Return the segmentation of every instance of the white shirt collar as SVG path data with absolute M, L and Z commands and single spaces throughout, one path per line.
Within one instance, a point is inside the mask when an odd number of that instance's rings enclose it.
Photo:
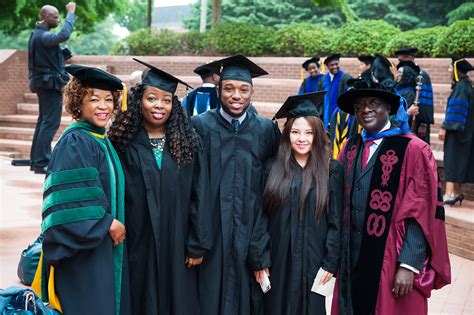
M 231 116 L 223 110 L 222 106 L 219 110 L 223 118 L 231 124 L 233 119 L 238 119 L 240 123 L 241 124 L 242 124 L 247 115 L 246 110 L 239 118 L 235 118 Z
M 216 87 L 215 84 L 211 83 L 204 83 L 203 82 L 202 87 L 206 87 L 215 88 Z
M 387 122 L 380 132 L 385 131 L 389 129 L 390 129 L 391 125 L 391 123 L 389 119 Z M 377 146 L 382 142 L 384 138 L 383 137 L 375 140 L 374 139 L 374 144 L 378 145 Z

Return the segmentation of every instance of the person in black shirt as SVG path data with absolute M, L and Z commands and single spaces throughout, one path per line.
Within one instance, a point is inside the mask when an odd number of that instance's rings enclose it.
M 66 5 L 67 16 L 63 27 L 60 32 L 56 33 L 49 31 L 59 25 L 59 12 L 54 6 L 48 5 L 43 6 L 40 11 L 40 20 L 30 37 L 28 45 L 28 61 L 30 88 L 31 91 L 37 93 L 39 104 L 39 114 L 33 138 L 30 156 L 30 161 L 31 169 L 36 173 L 45 174 L 48 163 L 51 156 L 51 143 L 60 124 L 62 112 L 62 89 L 69 79 L 64 67 L 64 58 L 59 44 L 68 40 L 73 30 L 76 19 L 75 11 L 77 6 L 73 1 Z

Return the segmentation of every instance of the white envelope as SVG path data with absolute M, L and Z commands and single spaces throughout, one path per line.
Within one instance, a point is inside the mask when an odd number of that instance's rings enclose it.
M 326 284 L 322 285 L 319 283 L 322 276 L 325 271 L 321 268 L 320 268 L 315 278 L 311 291 L 318 294 L 322 295 L 326 297 L 332 295 L 335 283 L 335 279 L 333 276 Z

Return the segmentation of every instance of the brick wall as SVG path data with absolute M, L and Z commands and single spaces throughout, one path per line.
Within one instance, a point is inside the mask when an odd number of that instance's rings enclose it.
M 450 253 L 472 260 L 474 260 L 474 245 L 472 241 L 474 238 L 474 232 L 472 229 L 472 225 L 467 226 L 465 225 L 469 225 L 465 222 L 450 222 L 449 218 L 446 219 L 446 230 L 448 242 L 448 248 Z
M 4 61 L 0 63 L 0 115 L 8 114 L 12 114 L 16 112 L 16 104 L 22 101 L 24 93 L 28 91 L 28 68 L 27 63 L 28 61 L 27 52 L 23 51 L 17 51 Z

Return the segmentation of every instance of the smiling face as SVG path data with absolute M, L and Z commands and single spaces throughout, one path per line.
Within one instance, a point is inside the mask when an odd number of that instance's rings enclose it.
M 232 117 L 237 118 L 243 115 L 243 114 L 250 105 L 251 98 L 253 94 L 253 87 L 250 83 L 242 81 L 234 80 L 223 80 L 221 83 L 221 101 L 223 110 Z
M 172 111 L 173 94 L 148 85 L 144 91 L 141 103 L 145 129 L 151 134 L 160 136 L 164 136 L 165 125 Z
M 98 89 L 91 89 L 89 94 L 85 95 L 82 102 L 81 113 L 79 120 L 88 122 L 95 126 L 100 127 L 105 127 L 112 115 L 114 108 L 114 100 L 112 92 Z
M 330 73 L 334 75 L 338 73 L 340 68 L 339 65 L 339 60 L 333 60 L 327 64 L 328 70 L 329 68 Z
M 390 105 L 381 99 L 376 97 L 362 97 L 355 100 L 354 103 L 355 114 L 357 121 L 363 128 L 368 134 L 373 134 L 381 131 L 387 122 L 389 117 Z
M 313 141 L 314 137 L 314 130 L 309 123 L 304 117 L 300 117 L 295 119 L 291 128 L 290 133 L 290 143 L 293 155 L 297 160 L 306 160 L 310 154 Z
M 319 69 L 316 63 L 310 63 L 308 66 L 307 71 L 311 77 L 315 78 L 318 74 L 319 73 Z

